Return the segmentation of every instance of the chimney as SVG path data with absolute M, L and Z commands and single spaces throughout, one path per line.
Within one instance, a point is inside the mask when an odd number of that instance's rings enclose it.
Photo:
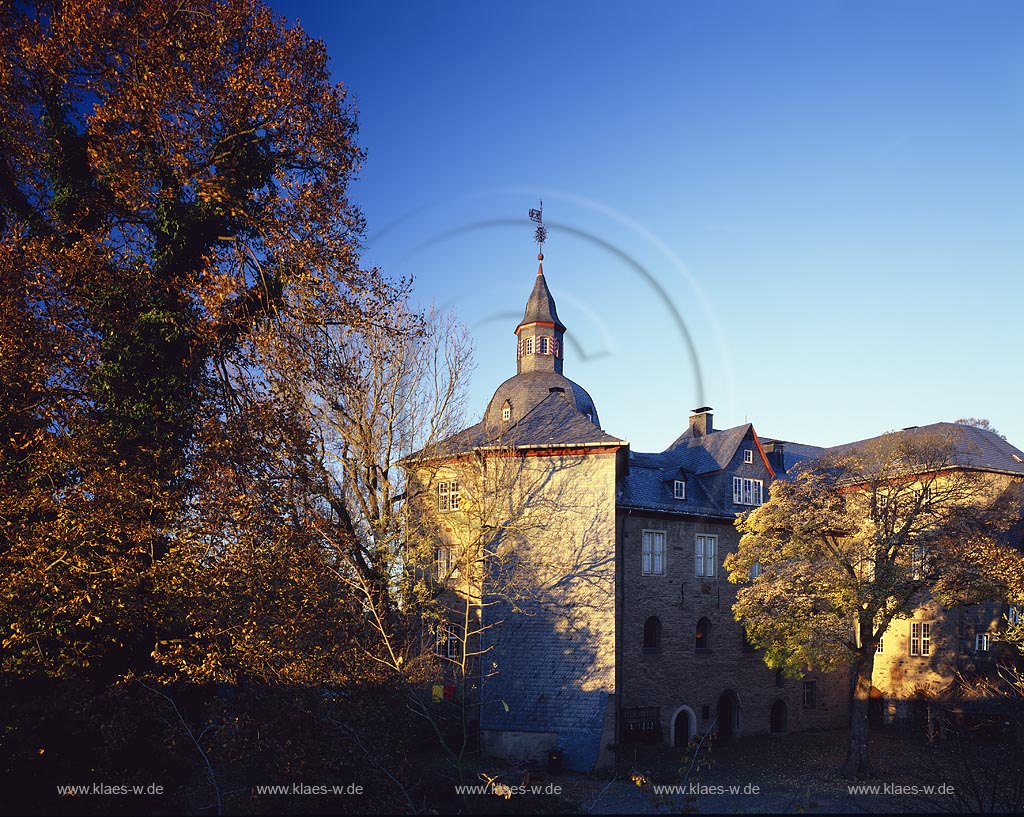
M 713 409 L 707 405 L 703 407 L 695 408 L 689 419 L 689 424 L 691 432 L 694 437 L 700 437 L 708 435 L 713 432 Z

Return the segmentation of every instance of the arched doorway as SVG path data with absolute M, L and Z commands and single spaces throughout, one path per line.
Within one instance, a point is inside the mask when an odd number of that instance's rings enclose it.
M 695 735 L 696 727 L 696 716 L 692 709 L 684 705 L 677 709 L 670 722 L 670 735 L 671 745 L 675 748 L 685 748 Z
M 770 712 L 770 732 L 774 734 L 786 733 L 788 712 L 786 703 L 781 699 L 777 699 L 773 705 Z
M 727 690 L 720 696 L 717 706 L 717 717 L 718 735 L 720 740 L 728 740 L 738 735 L 740 728 L 740 707 L 738 697 L 732 690 Z

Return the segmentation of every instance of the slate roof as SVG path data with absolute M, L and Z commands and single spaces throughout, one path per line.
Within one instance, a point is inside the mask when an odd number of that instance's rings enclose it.
M 564 392 L 549 392 L 518 420 L 491 422 L 485 420 L 442 441 L 430 455 L 442 457 L 465 453 L 479 448 L 498 447 L 568 448 L 584 445 L 602 445 L 613 446 L 626 445 L 625 441 L 604 432 L 576 408 Z M 423 451 L 409 459 L 423 456 Z
M 543 271 L 542 263 L 540 264 L 534 286 L 527 303 L 523 318 L 519 326 L 530 323 L 539 322 L 553 323 L 559 330 L 564 332 L 566 328 L 558 318 L 554 300 L 547 286 Z
M 627 508 L 639 508 L 703 516 L 732 517 L 734 511 L 728 511 L 712 499 L 699 479 L 687 479 L 687 497 L 685 501 L 676 500 L 673 495 L 674 480 L 685 475 L 679 468 L 664 468 L 660 462 L 651 462 L 651 458 L 663 458 L 663 454 L 642 454 L 638 456 L 630 454 L 628 475 L 620 481 L 616 501 L 617 506 Z
M 935 434 L 948 434 L 953 436 L 960 464 L 966 468 L 1024 476 L 1024 453 L 994 432 L 971 426 L 946 422 L 938 422 L 933 424 L 905 429 L 896 433 L 922 437 Z M 829 452 L 846 453 L 879 439 L 885 435 L 878 436 L 828 448 Z
M 780 473 L 777 468 L 777 477 L 785 477 L 800 461 L 818 458 L 826 451 L 823 447 L 780 440 L 765 437 L 761 437 L 762 443 L 766 445 L 773 443 L 779 444 L 783 447 L 782 456 L 782 468 Z
M 953 434 L 960 462 L 964 467 L 1013 475 L 1024 476 L 1024 452 L 991 431 L 961 424 L 944 422 L 904 429 L 895 433 L 912 435 Z M 852 452 L 885 436 L 877 436 L 826 448 L 767 438 L 761 438 L 765 444 L 777 442 L 782 444 L 785 470 L 789 472 L 799 461 L 818 458 L 827 452 L 842 454 Z
M 706 435 L 695 436 L 690 427 L 662 453 L 666 458 L 666 467 L 672 466 L 677 462 L 688 471 L 695 474 L 709 473 L 725 468 L 733 458 L 739 445 L 752 429 L 752 424 L 748 423 L 733 428 L 718 430 Z
M 591 414 L 593 423 L 600 427 L 600 422 L 593 399 L 583 388 L 563 375 L 552 370 L 537 370 L 517 374 L 503 382 L 496 390 L 484 413 L 484 423 L 495 425 L 501 421 L 501 411 L 506 401 L 511 404 L 513 420 L 521 419 L 535 410 L 552 393 L 552 389 L 561 394 L 565 400 L 583 415 Z
M 722 504 L 722 498 L 712 495 L 700 477 L 720 471 L 731 463 L 739 447 L 752 431 L 752 425 L 748 423 L 733 428 L 717 430 L 705 435 L 694 435 L 690 427 L 662 453 L 630 452 L 629 473 L 618 483 L 617 506 L 695 515 L 733 518 L 735 511 L 730 501 L 728 508 Z M 673 493 L 675 479 L 686 479 L 687 496 L 685 501 L 675 500 Z

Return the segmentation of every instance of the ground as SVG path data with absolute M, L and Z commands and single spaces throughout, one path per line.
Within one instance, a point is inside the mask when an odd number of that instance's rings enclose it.
M 849 791 L 850 784 L 835 772 L 845 758 L 846 730 L 773 736 L 751 736 L 727 745 L 713 746 L 686 783 L 686 793 L 657 793 L 655 786 L 680 784 L 682 753 L 646 747 L 621 758 L 615 772 L 602 775 L 552 774 L 542 767 L 499 772 L 499 780 L 514 789 L 509 798 L 490 795 L 475 802 L 472 810 L 493 813 L 581 813 L 604 814 L 637 813 L 952 813 L 989 810 L 978 804 L 978 793 L 964 791 L 969 782 L 965 760 L 975 765 L 969 770 L 975 782 L 988 780 L 1001 798 L 1021 779 L 1019 748 L 973 747 L 966 753 L 948 741 L 937 749 L 913 733 L 890 730 L 872 733 L 871 754 L 877 776 L 867 784 L 878 786 L 878 793 Z M 983 767 L 977 760 L 989 751 L 997 766 Z M 995 810 L 1022 810 L 1024 804 L 1018 800 Z M 948 794 L 950 786 L 957 790 L 966 802 Z

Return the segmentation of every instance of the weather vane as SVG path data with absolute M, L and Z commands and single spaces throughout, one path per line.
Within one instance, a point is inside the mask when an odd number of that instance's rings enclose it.
M 529 213 L 529 219 L 537 225 L 535 230 L 534 239 L 538 245 L 539 251 L 539 258 L 543 258 L 543 245 L 547 238 L 547 228 L 543 225 L 542 215 L 543 203 L 541 199 L 539 209 L 530 208 Z

